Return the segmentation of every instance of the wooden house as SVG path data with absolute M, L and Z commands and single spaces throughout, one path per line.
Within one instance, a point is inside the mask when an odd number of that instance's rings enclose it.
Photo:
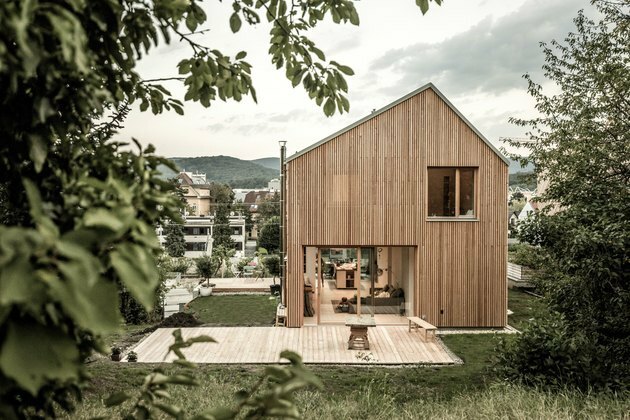
M 504 327 L 507 321 L 506 265 L 507 261 L 507 205 L 508 161 L 445 97 L 434 85 L 428 84 L 288 158 L 284 167 L 286 179 L 286 236 L 287 270 L 284 288 L 288 327 L 300 327 L 306 324 L 340 323 L 349 313 L 373 314 L 378 325 L 406 323 L 406 316 L 418 316 L 439 327 Z M 342 302 L 350 302 L 349 309 Z

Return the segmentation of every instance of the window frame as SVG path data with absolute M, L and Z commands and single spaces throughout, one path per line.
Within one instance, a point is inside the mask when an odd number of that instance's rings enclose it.
M 424 194 L 426 203 L 425 207 L 426 215 L 425 221 L 441 221 L 474 222 L 479 221 L 479 184 L 478 179 L 479 167 L 473 166 L 427 166 L 425 174 L 426 181 L 425 184 L 426 189 Z M 432 169 L 455 169 L 455 216 L 429 216 L 429 171 Z M 460 169 L 473 169 L 473 185 L 474 199 L 473 208 L 474 214 L 471 216 L 463 215 L 459 214 L 460 210 Z

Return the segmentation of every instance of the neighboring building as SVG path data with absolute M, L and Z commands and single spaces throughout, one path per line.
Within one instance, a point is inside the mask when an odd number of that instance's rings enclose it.
M 273 179 L 268 182 L 268 186 L 267 189 L 272 192 L 276 192 L 280 190 L 280 180 L 278 179 Z
M 407 324 L 406 316 L 418 316 L 439 327 L 504 327 L 507 322 L 507 205 L 508 161 L 431 83 L 288 158 L 285 164 L 287 184 L 287 277 L 284 287 L 288 327 L 300 327 L 306 323 L 343 323 L 348 315 L 335 306 L 341 297 L 367 296 L 361 304 L 362 313 L 372 313 L 377 324 Z
M 194 258 L 204 255 L 211 255 L 212 251 L 212 241 L 214 222 L 212 217 L 186 217 L 185 224 L 186 257 Z M 240 215 L 230 215 L 229 222 L 232 232 L 231 238 L 235 244 L 235 257 L 240 258 L 244 256 L 246 236 L 246 229 L 245 218 Z M 166 239 L 163 235 L 163 230 L 160 226 L 157 230 L 159 242 L 163 245 Z
M 184 197 L 187 203 L 187 208 L 184 215 L 185 225 L 186 257 L 197 257 L 212 252 L 213 212 L 216 205 L 216 199 L 211 194 L 212 184 L 207 181 L 206 174 L 182 171 L 176 176 L 184 192 Z M 233 231 L 232 239 L 235 243 L 236 256 L 240 258 L 244 255 L 246 237 L 244 216 L 234 212 L 229 218 L 229 224 Z M 161 227 L 157 227 L 157 232 L 161 245 L 165 240 Z
M 521 211 L 518 216 L 518 223 L 520 223 L 528 219 L 533 213 L 538 211 L 539 210 L 539 206 L 537 202 L 533 201 L 528 201 L 525 205 Z

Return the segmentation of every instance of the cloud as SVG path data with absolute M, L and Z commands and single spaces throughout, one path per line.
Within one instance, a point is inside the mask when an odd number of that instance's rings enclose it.
M 224 132 L 236 133 L 245 136 L 264 133 L 277 132 L 283 128 L 289 122 L 294 123 L 307 120 L 310 113 L 306 110 L 299 109 L 295 109 L 285 113 L 256 113 L 239 115 L 220 119 L 211 118 L 211 122 L 203 127 L 203 130 L 214 133 Z
M 514 88 L 523 88 L 525 85 L 521 78 L 524 73 L 530 73 L 536 81 L 542 78 L 543 57 L 539 44 L 554 39 L 561 40 L 575 28 L 572 21 L 580 8 L 590 8 L 587 0 L 528 0 L 514 13 L 495 20 L 486 18 L 468 30 L 436 44 L 418 43 L 402 48 L 390 50 L 370 64 L 373 72 L 388 71 L 388 78 L 396 80 L 381 90 L 387 95 L 415 88 L 431 80 L 440 88 L 460 94 L 472 92 L 498 93 Z

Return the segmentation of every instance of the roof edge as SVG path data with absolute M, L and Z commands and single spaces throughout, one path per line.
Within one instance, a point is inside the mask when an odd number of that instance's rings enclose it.
M 509 165 L 510 161 L 459 111 L 433 83 L 430 82 L 381 108 L 345 127 L 317 142 L 301 150 L 286 158 L 285 162 L 289 162 L 303 155 L 325 143 L 373 118 L 378 116 L 410 98 L 428 89 L 432 89 L 455 113 L 474 133 L 482 139 L 490 149 L 502 159 L 505 164 Z

